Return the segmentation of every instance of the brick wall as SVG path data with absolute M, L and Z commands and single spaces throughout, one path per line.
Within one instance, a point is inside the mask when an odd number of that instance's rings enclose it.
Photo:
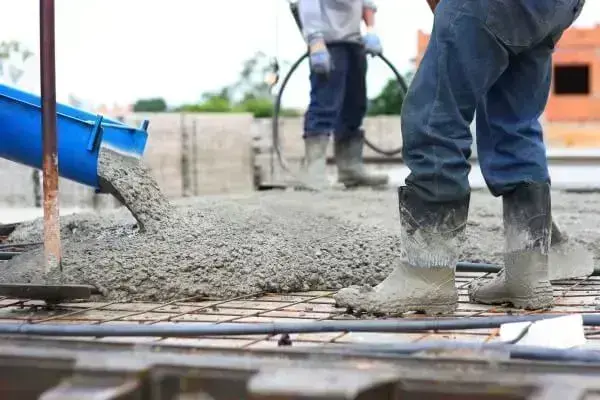
M 546 117 L 548 121 L 553 123 L 578 122 L 600 122 L 600 26 L 592 29 L 571 29 L 565 32 L 559 43 L 555 52 L 553 62 L 555 67 L 588 64 L 590 76 L 590 94 L 572 95 L 556 94 L 552 91 L 550 95 L 546 110 Z
M 600 121 L 600 25 L 593 28 L 572 28 L 566 31 L 559 42 L 553 57 L 554 68 L 563 66 L 584 65 L 589 65 L 589 81 L 590 93 L 578 95 L 554 94 L 554 81 L 542 120 L 546 129 L 546 137 L 551 146 L 566 147 L 598 147 L 600 143 L 600 132 L 598 128 Z M 420 63 L 429 41 L 429 35 L 418 31 L 416 65 Z

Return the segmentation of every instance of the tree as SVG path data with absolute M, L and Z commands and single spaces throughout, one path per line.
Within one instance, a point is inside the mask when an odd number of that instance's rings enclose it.
M 185 105 L 179 108 L 180 111 L 193 112 L 245 112 L 250 113 L 256 118 L 270 118 L 273 114 L 273 108 L 272 85 L 264 78 L 275 69 L 273 64 L 263 52 L 257 52 L 250 58 L 244 61 L 238 79 L 232 84 L 214 92 L 210 92 L 202 94 L 201 101 L 197 104 Z M 280 113 L 287 116 L 299 114 L 294 110 L 284 109 Z
M 266 82 L 265 77 L 273 68 L 272 62 L 267 57 L 265 53 L 258 51 L 250 58 L 244 61 L 238 80 L 234 84 L 229 87 L 229 93 L 240 101 L 252 99 L 269 99 L 271 96 L 271 86 Z
M 389 80 L 385 85 L 380 93 L 376 97 L 369 101 L 368 114 L 372 116 L 379 115 L 398 115 L 400 114 L 404 98 L 406 94 L 401 88 L 397 80 L 395 78 Z M 414 75 L 413 70 L 404 75 L 405 84 L 409 85 Z
M 137 100 L 133 107 L 134 112 L 163 112 L 167 110 L 167 104 L 163 98 L 150 98 L 148 99 L 143 99 Z
M 32 52 L 19 42 L 14 40 L 12 41 L 4 41 L 0 42 L 0 77 L 4 80 L 8 80 L 11 84 L 16 85 L 22 77 L 24 73 L 24 65 L 27 60 L 33 56 Z

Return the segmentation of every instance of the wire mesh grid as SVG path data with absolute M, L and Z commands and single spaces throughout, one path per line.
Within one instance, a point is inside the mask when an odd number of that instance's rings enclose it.
M 0 322 L 40 324 L 49 323 L 66 323 L 115 324 L 136 322 L 140 324 L 172 324 L 181 322 L 204 324 L 276 322 L 302 322 L 370 318 L 366 316 L 349 315 L 346 310 L 334 307 L 333 291 L 314 291 L 301 293 L 281 294 L 265 294 L 259 293 L 227 299 L 210 299 L 198 297 L 183 298 L 163 303 L 83 302 L 66 303 L 48 308 L 45 303 L 37 301 L 0 298 Z M 477 330 L 435 331 L 423 333 L 369 333 L 341 332 L 310 334 L 296 334 L 283 338 L 291 341 L 294 346 L 316 346 L 357 343 L 415 342 L 433 340 L 454 340 L 482 342 L 498 341 L 498 329 L 475 329 Z M 139 343 L 146 342 L 163 345 L 200 347 L 243 348 L 251 349 L 276 347 L 288 343 L 279 336 L 267 335 L 248 335 L 193 338 L 164 338 L 154 337 L 132 338 L 70 338 L 70 340 L 95 340 Z M 600 277 L 590 277 L 583 279 L 554 282 L 556 300 L 553 309 L 533 312 L 549 314 L 568 313 L 597 313 L 600 296 Z M 457 277 L 457 286 L 460 294 L 459 307 L 454 316 L 466 318 L 533 313 L 514 310 L 504 306 L 487 306 L 468 302 L 467 285 L 476 277 L 490 278 L 489 274 L 459 273 Z M 588 346 L 600 348 L 600 329 L 586 328 Z M 426 318 L 421 314 L 409 313 L 404 318 Z

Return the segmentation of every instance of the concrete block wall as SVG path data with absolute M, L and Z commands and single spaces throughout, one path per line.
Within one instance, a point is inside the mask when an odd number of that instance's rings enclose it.
M 2 204 L 21 207 L 34 206 L 34 194 L 32 173 L 33 171 L 31 168 L 25 167 L 7 160 L 0 159 L 0 179 L 1 187 L 0 196 Z
M 144 158 L 144 162 L 148 165 L 163 191 L 171 198 L 178 198 L 184 196 L 249 191 L 253 190 L 253 166 L 252 143 L 255 130 L 251 114 L 191 114 L 161 113 L 159 114 L 133 114 L 123 117 L 126 123 L 138 126 L 144 118 L 150 120 L 149 138 Z M 32 175 L 33 169 L 0 158 L 0 180 L 2 187 L 0 194 L 0 206 L 21 207 L 35 207 L 34 185 Z M 59 180 L 61 206 L 82 208 L 95 207 L 103 208 L 116 206 L 116 202 L 110 195 L 96 195 L 93 189 L 65 179 Z
M 124 117 L 125 122 L 138 126 L 144 118 L 150 120 L 148 144 L 144 159 L 164 192 L 171 198 L 209 194 L 244 192 L 252 191 L 257 184 L 289 183 L 290 175 L 283 172 L 278 163 L 272 156 L 271 123 L 270 119 L 254 120 L 250 114 L 191 114 L 162 113 L 158 114 L 132 114 Z M 0 158 L 0 206 L 31 207 L 35 205 L 32 169 Z M 93 189 L 61 178 L 60 183 L 60 201 L 62 206 L 71 208 L 114 207 L 116 203 L 112 196 L 95 194 Z M 382 116 L 365 119 L 364 126 L 368 139 L 383 149 L 395 149 L 402 145 L 399 116 Z M 302 117 L 281 119 L 280 136 L 284 156 L 293 172 L 297 171 L 304 153 L 302 134 Z M 547 124 L 546 134 L 549 147 L 571 147 L 576 136 L 578 144 L 585 132 L 588 146 L 600 146 L 597 125 L 580 127 Z M 372 150 L 365 148 L 365 157 L 378 156 Z M 329 155 L 333 157 L 333 146 L 329 146 Z M 329 168 L 334 174 L 336 168 Z
M 391 150 L 401 147 L 402 143 L 400 120 L 399 116 L 377 116 L 379 117 L 366 118 L 363 126 L 367 138 L 376 146 L 386 150 Z M 302 158 L 304 153 L 304 146 L 302 138 L 303 126 L 303 117 L 294 117 L 292 118 L 281 118 L 279 131 L 280 145 L 287 158 L 291 159 Z M 270 120 L 261 120 L 256 122 L 258 131 L 261 138 L 260 143 L 261 148 L 264 149 L 271 147 L 272 127 Z M 364 153 L 365 157 L 379 156 L 378 154 L 366 147 Z M 333 157 L 333 144 L 328 149 L 328 154 Z
M 144 162 L 151 170 L 160 187 L 168 197 L 179 197 L 182 193 L 181 162 L 182 147 L 181 142 L 181 132 L 183 117 L 179 114 L 131 114 L 124 117 L 125 123 L 135 126 L 139 126 L 144 119 L 150 120 L 150 124 L 148 130 L 148 139 L 144 156 Z

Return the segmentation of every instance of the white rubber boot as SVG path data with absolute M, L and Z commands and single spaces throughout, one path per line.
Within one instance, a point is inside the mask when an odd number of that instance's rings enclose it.
M 305 154 L 300 176 L 300 182 L 296 185 L 296 189 L 302 190 L 319 191 L 327 189 L 330 185 L 327 179 L 326 165 L 327 157 L 327 147 L 329 143 L 329 135 L 320 135 L 318 136 L 309 136 L 304 139 L 305 147 Z
M 386 279 L 374 288 L 364 287 L 352 287 L 340 290 L 334 297 L 338 306 L 376 314 L 399 315 L 409 311 L 417 311 L 429 314 L 446 314 L 456 310 L 458 303 L 458 294 L 455 284 L 455 269 L 459 254 L 459 250 L 467 219 L 470 196 L 458 201 L 443 203 L 428 203 L 419 198 L 407 187 L 400 187 L 399 192 L 401 235 L 404 257 Z
M 505 266 L 502 271 L 489 281 L 479 280 L 472 283 L 469 289 L 469 294 L 471 301 L 487 304 L 501 304 L 508 303 L 517 308 L 532 310 L 547 308 L 551 307 L 553 303 L 553 295 L 549 277 L 549 254 L 552 225 L 550 207 L 550 188 L 548 184 L 527 183 L 518 186 L 515 190 L 503 197 L 503 208 L 505 231 Z

